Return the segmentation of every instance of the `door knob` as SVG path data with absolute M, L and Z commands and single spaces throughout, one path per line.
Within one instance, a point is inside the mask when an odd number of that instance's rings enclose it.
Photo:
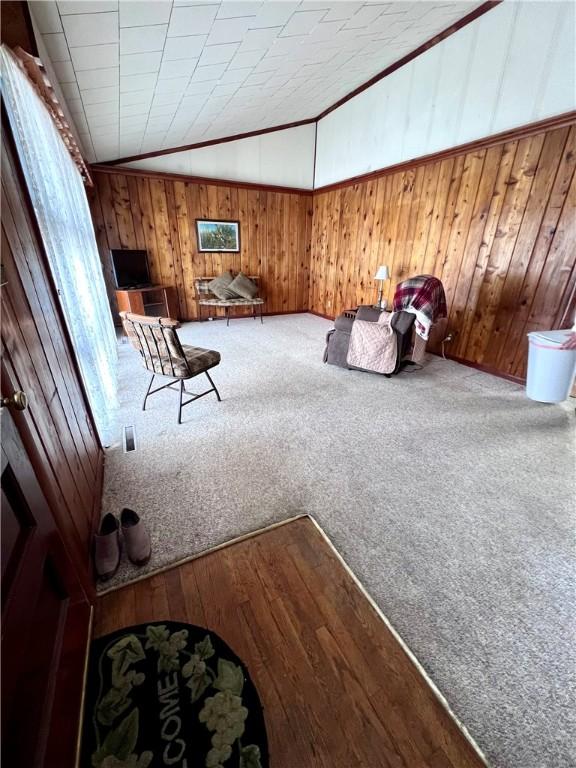
M 0 407 L 13 406 L 17 410 L 21 411 L 26 409 L 28 404 L 27 396 L 25 392 L 18 390 L 9 397 L 0 397 Z

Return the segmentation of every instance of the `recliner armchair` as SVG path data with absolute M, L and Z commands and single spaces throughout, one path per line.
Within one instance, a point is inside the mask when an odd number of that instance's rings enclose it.
M 335 320 L 335 328 L 329 331 L 326 337 L 326 346 L 324 354 L 324 362 L 330 364 L 354 370 L 367 370 L 347 364 L 348 351 L 350 340 L 350 336 L 355 319 L 371 322 L 377 322 L 382 310 L 369 306 L 359 306 L 356 313 L 346 312 L 338 316 Z M 402 369 L 405 357 L 409 354 L 412 344 L 412 335 L 415 317 L 412 313 L 401 311 L 393 315 L 391 325 L 396 334 L 398 349 L 396 367 L 392 373 L 396 374 Z M 393 374 L 383 374 L 388 377 Z

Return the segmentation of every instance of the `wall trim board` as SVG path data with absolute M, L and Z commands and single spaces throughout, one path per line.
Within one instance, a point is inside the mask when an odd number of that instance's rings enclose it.
M 178 153 L 236 141 L 244 139 L 294 128 L 317 122 L 317 118 L 313 117 L 307 119 L 279 125 L 268 128 L 255 130 L 247 132 L 191 144 L 124 157 L 108 161 L 104 161 L 99 165 L 106 166 L 116 166 L 123 163 L 137 161 L 165 155 Z
M 518 384 L 525 384 L 527 378 L 514 375 L 502 371 L 492 366 L 482 364 L 467 360 L 463 358 L 445 352 L 445 358 L 465 366 L 509 381 Z M 443 356 L 432 352 L 436 357 L 441 357 Z
M 465 16 L 412 51 L 377 74 L 326 109 L 315 118 L 316 123 L 338 108 L 375 84 L 410 62 L 489 11 L 501 4 L 504 0 L 488 0 Z
M 481 5 L 433 37 L 356 88 L 317 115 L 313 117 L 302 120 L 271 127 L 186 145 L 129 156 L 103 162 L 99 165 L 113 166 L 136 161 L 230 142 L 297 127 L 313 123 L 317 124 L 320 120 L 350 100 L 444 40 L 486 13 L 501 4 L 504 0 L 488 0 Z
M 411 159 L 373 171 L 319 187 L 313 189 L 314 194 L 327 192 L 353 185 L 373 180 L 409 169 L 414 169 L 422 165 L 467 154 L 474 151 L 488 148 L 511 141 L 515 141 L 553 129 L 567 127 L 576 123 L 576 109 L 569 112 L 502 132 L 430 154 Z
M 265 191 L 312 196 L 313 190 L 304 188 L 273 185 L 222 179 L 223 178 L 202 177 L 169 172 L 130 168 L 122 166 L 110 165 L 103 163 L 89 165 L 91 173 L 98 173 L 112 175 L 120 175 L 161 179 L 168 181 L 176 181 L 206 185 L 221 186 L 259 191 Z

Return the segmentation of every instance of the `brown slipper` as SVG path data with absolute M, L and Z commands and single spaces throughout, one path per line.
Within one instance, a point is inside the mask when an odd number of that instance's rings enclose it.
M 128 557 L 133 564 L 140 566 L 144 565 L 149 561 L 151 554 L 151 545 L 150 536 L 144 524 L 138 514 L 129 508 L 124 508 L 121 513 L 121 526 Z
M 102 520 L 100 526 L 98 533 L 94 536 L 94 558 L 96 573 L 100 579 L 105 580 L 110 579 L 116 572 L 120 563 L 120 554 L 119 525 L 117 519 L 111 513 L 107 513 Z

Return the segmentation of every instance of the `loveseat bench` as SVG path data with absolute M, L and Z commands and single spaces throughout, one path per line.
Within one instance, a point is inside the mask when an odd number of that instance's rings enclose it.
M 195 279 L 194 283 L 195 287 L 195 299 L 197 307 L 197 316 L 199 320 L 210 319 L 215 315 L 211 314 L 214 308 L 219 309 L 224 309 L 227 325 L 229 325 L 230 315 L 230 308 L 239 307 L 252 307 L 252 316 L 256 319 L 258 313 L 263 323 L 262 309 L 265 299 L 258 295 L 251 298 L 245 297 L 238 297 L 220 298 L 214 294 L 210 285 L 217 278 L 209 276 L 204 276 Z M 259 276 L 248 275 L 247 277 L 259 288 L 258 293 L 260 293 L 260 280 Z M 208 307 L 208 316 L 204 318 L 203 313 L 203 307 Z

